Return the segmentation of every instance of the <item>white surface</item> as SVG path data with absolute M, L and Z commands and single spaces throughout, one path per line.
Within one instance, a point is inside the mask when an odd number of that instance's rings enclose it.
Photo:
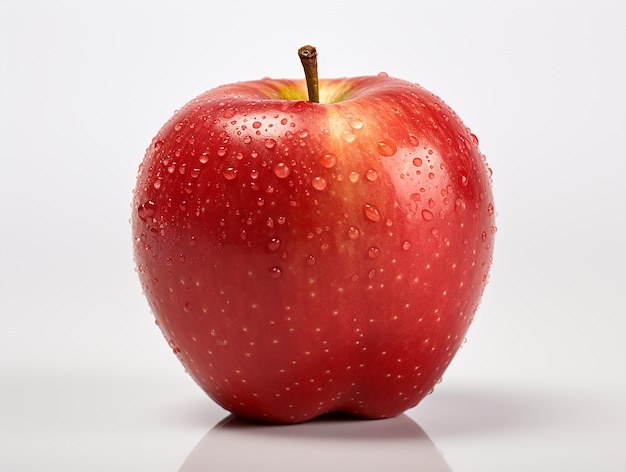
M 279 470 L 280 463 L 313 465 L 306 455 L 317 449 L 334 465 L 324 470 L 345 470 L 345 461 L 361 461 L 373 450 L 385 455 L 389 470 L 420 470 L 420 462 L 432 460 L 431 470 L 475 471 L 580 470 L 620 471 L 626 469 L 625 285 L 626 182 L 626 71 L 626 7 L 620 1 L 529 2 L 513 7 L 501 2 L 432 2 L 424 4 L 388 0 L 377 5 L 366 2 L 317 2 L 307 24 L 307 6 L 293 2 L 110 2 L 46 1 L 3 2 L 0 6 L 0 141 L 1 145 L 0 226 L 0 471 L 200 470 L 229 462 L 222 470 L 240 470 L 260 440 L 275 456 L 259 456 L 257 470 Z M 466 343 L 433 396 L 393 423 L 319 423 L 283 431 L 228 427 L 212 428 L 228 414 L 211 403 L 182 371 L 154 325 L 133 270 L 128 219 L 136 169 L 152 136 L 177 107 L 202 91 L 224 83 L 263 77 L 293 77 L 302 75 L 295 50 L 307 42 L 317 46 L 322 77 L 374 74 L 381 71 L 420 83 L 443 98 L 477 134 L 494 173 L 499 232 L 491 281 Z

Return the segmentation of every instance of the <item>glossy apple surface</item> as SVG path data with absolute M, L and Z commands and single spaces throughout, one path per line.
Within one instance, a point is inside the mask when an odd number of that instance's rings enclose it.
M 490 170 L 478 147 L 478 140 L 445 103 L 420 86 L 384 75 L 320 81 L 320 103 L 308 102 L 304 80 L 259 80 L 223 86 L 202 94 L 181 108 L 156 135 L 139 169 L 133 200 L 132 226 L 135 258 L 142 287 L 166 340 L 194 381 L 221 406 L 244 417 L 284 423 L 300 422 L 334 410 L 372 419 L 394 416 L 417 404 L 437 383 L 464 340 L 486 284 L 491 263 L 495 225 Z

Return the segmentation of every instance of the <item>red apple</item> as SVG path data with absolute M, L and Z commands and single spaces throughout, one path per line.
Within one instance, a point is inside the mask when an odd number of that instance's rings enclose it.
M 414 406 L 433 389 L 464 340 L 487 281 L 492 255 L 495 229 L 491 174 L 476 138 L 453 111 L 436 96 L 416 84 L 383 75 L 319 81 L 319 103 L 308 101 L 307 81 L 263 79 L 222 86 L 201 94 L 175 113 L 154 138 L 139 169 L 133 201 L 132 227 L 135 259 L 143 289 L 166 340 L 193 379 L 220 406 L 245 417 L 283 423 L 301 422 L 334 410 L 366 418 L 393 417 Z

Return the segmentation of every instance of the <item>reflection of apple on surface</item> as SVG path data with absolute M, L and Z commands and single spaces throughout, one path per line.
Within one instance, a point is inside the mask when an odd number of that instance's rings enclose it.
M 221 422 L 204 436 L 188 456 L 179 470 L 181 472 L 202 472 L 211 470 L 296 471 L 384 471 L 407 471 L 422 470 L 432 472 L 449 472 L 450 468 L 435 445 L 419 425 L 406 415 L 400 415 L 385 421 L 347 420 L 344 416 L 326 415 L 300 425 L 270 425 L 246 420 L 231 415 Z
M 464 340 L 488 278 L 495 230 L 491 174 L 474 136 L 453 111 L 436 96 L 417 85 L 383 75 L 327 80 L 288 80 L 266 79 L 223 86 L 203 93 L 175 113 L 154 138 L 139 169 L 134 197 L 132 223 L 135 257 L 142 286 L 164 336 L 193 379 L 221 406 L 241 416 L 277 422 L 301 422 L 334 410 L 366 418 L 392 417 L 417 404 L 436 384 Z M 319 92 L 320 103 L 306 100 Z M 309 65 L 315 54 L 302 62 Z

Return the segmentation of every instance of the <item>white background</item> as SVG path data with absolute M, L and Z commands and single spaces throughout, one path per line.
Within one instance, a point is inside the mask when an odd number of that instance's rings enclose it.
M 378 470 L 374 459 L 360 462 L 372 452 L 389 470 L 522 471 L 626 470 L 625 344 L 626 288 L 626 7 L 619 0 L 498 2 L 320 1 L 145 2 L 31 1 L 2 1 L 0 15 L 0 471 L 239 470 L 254 456 L 256 470 L 315 470 L 311 457 L 328 462 L 324 470 Z M 153 135 L 177 108 L 202 91 L 226 83 L 265 77 L 301 77 L 296 49 L 307 42 L 318 46 L 321 77 L 367 75 L 382 72 L 419 83 L 444 98 L 479 137 L 493 171 L 499 230 L 491 281 L 466 343 L 434 394 L 404 416 L 382 425 L 319 423 L 266 431 L 213 426 L 228 414 L 213 404 L 187 377 L 155 327 L 133 268 L 129 219 L 131 194 L 138 165 Z

